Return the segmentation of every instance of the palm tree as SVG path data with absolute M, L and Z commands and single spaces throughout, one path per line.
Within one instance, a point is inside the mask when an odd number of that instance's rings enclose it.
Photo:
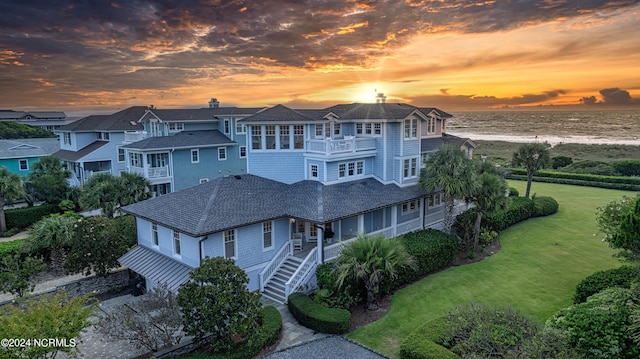
M 351 281 L 361 282 L 365 287 L 367 294 L 366 302 L 369 310 L 378 309 L 377 300 L 380 285 L 384 279 L 396 279 L 399 269 L 407 267 L 415 269 L 416 265 L 415 261 L 408 253 L 403 245 L 396 239 L 386 239 L 381 236 L 369 237 L 365 235 L 359 235 L 357 239 L 344 247 L 336 262 L 337 286 L 342 289 Z
M 152 195 L 149 189 L 150 185 L 149 181 L 139 174 L 122 173 L 121 177 L 116 177 L 109 174 L 101 173 L 93 176 L 86 182 L 82 189 L 80 197 L 80 202 L 83 208 L 88 209 L 94 209 L 101 208 L 104 216 L 111 218 L 114 216 L 121 206 L 131 204 L 148 198 Z
M 28 180 L 37 197 L 44 200 L 48 203 L 57 203 L 67 198 L 70 187 L 67 178 L 72 174 L 67 169 L 65 165 L 60 159 L 49 156 L 40 158 L 40 160 L 33 164 L 32 169 L 28 176 Z
M 518 150 L 513 154 L 512 165 L 517 167 L 522 166 L 527 170 L 527 183 L 525 197 L 529 198 L 532 179 L 535 173 L 540 169 L 544 168 L 550 164 L 550 157 L 548 151 L 548 144 L 534 143 L 524 144 L 518 148 Z
M 121 197 L 119 205 L 123 206 L 131 204 L 150 198 L 152 194 L 149 189 L 151 186 L 150 182 L 140 174 L 123 172 L 120 177 L 123 193 Z
M 51 272 L 61 272 L 63 269 L 66 249 L 70 244 L 74 235 L 74 232 L 77 219 L 71 216 L 61 215 L 51 215 L 40 220 L 33 225 L 30 232 L 30 237 L 24 244 L 25 250 L 31 253 L 45 250 L 50 251 Z
M 445 204 L 444 215 L 444 226 L 447 232 L 451 233 L 454 217 L 454 200 L 463 198 L 467 196 L 472 192 L 474 184 L 473 178 L 474 176 L 473 164 L 466 153 L 459 148 L 450 145 L 446 145 L 441 147 L 438 151 L 430 155 L 425 162 L 425 167 L 421 172 L 419 184 L 429 192 L 439 189 L 443 192 Z
M 7 227 L 4 209 L 6 202 L 18 198 L 24 194 L 22 179 L 19 175 L 12 173 L 5 167 L 0 167 L 0 232 L 7 232 Z
M 469 199 L 475 204 L 476 213 L 476 217 L 474 225 L 474 231 L 473 246 L 474 254 L 478 249 L 479 237 L 482 217 L 486 213 L 490 213 L 497 210 L 503 209 L 509 204 L 509 199 L 506 194 L 508 187 L 506 182 L 503 177 L 498 174 L 490 172 L 483 172 L 478 175 L 476 179 L 477 183 Z

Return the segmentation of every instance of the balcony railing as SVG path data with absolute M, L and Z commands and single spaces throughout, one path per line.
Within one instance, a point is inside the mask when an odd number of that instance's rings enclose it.
M 169 166 L 157 167 L 150 167 L 146 169 L 146 173 L 144 168 L 140 167 L 134 167 L 130 167 L 130 172 L 139 174 L 149 179 L 156 178 L 168 177 L 171 175 Z
M 124 142 L 129 143 L 131 143 L 139 141 L 144 139 L 148 137 L 148 135 L 147 131 L 125 131 L 124 136 Z
M 335 154 L 348 153 L 370 150 L 375 150 L 375 138 L 358 138 L 345 136 L 345 138 L 340 140 L 328 139 L 321 140 L 323 139 L 307 140 L 307 151 L 313 153 L 319 153 L 327 155 Z

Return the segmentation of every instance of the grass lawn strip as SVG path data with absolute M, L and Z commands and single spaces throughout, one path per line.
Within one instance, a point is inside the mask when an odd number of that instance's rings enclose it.
M 611 256 L 615 253 L 601 239 L 595 220 L 595 209 L 630 192 L 534 182 L 531 193 L 555 198 L 560 204 L 559 212 L 555 215 L 526 221 L 508 229 L 501 234 L 500 240 L 502 247 L 500 252 L 481 262 L 449 269 L 430 276 L 394 294 L 390 311 L 383 319 L 348 334 L 349 338 L 393 358 L 399 358 L 399 346 L 403 338 L 423 323 L 442 315 L 455 305 L 474 301 L 492 304 L 510 305 L 542 323 L 557 311 L 572 304 L 572 298 L 578 282 L 595 271 L 617 267 L 622 263 Z M 511 180 L 509 184 L 523 193 L 526 182 Z

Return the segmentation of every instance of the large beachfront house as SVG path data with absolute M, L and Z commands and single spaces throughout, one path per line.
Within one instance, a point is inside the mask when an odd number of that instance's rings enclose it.
M 239 121 L 247 130 L 247 174 L 225 176 L 206 183 L 128 206 L 123 209 L 137 218 L 138 246 L 121 258 L 120 262 L 146 277 L 148 289 L 165 282 L 173 291 L 188 278 L 188 274 L 206 256 L 220 256 L 231 258 L 248 273 L 250 290 L 259 290 L 266 296 L 284 303 L 288 294 L 312 282 L 317 264 L 336 258 L 342 245 L 361 233 L 378 234 L 390 237 L 422 228 L 439 226 L 443 218 L 441 192 L 429 193 L 417 185 L 423 159 L 445 143 L 458 146 L 471 154 L 475 145 L 472 141 L 445 134 L 446 120 L 452 116 L 436 108 L 425 108 L 396 103 L 338 105 L 320 110 L 297 110 L 280 105 L 260 111 Z

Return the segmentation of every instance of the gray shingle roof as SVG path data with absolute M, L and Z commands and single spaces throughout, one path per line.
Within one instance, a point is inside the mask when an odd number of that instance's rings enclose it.
M 284 121 L 302 123 L 312 122 L 322 120 L 322 116 L 329 112 L 322 110 L 295 110 L 283 105 L 276 105 L 276 106 L 262 110 L 253 115 L 238 121 L 242 123 L 253 123 L 276 122 L 282 122 Z
M 57 138 L 33 138 L 31 139 L 0 140 L 0 158 L 15 158 L 38 157 L 51 155 L 59 149 L 59 142 Z
M 374 179 L 368 179 L 331 185 L 324 185 L 315 181 L 303 181 L 290 185 L 253 175 L 245 175 L 224 177 L 196 186 L 124 207 L 123 211 L 169 227 L 196 237 L 281 217 L 293 217 L 319 223 L 337 220 L 361 213 L 370 211 L 424 196 L 428 193 L 417 186 L 406 187 L 402 188 L 395 185 L 384 185 Z
M 59 150 L 53 153 L 52 156 L 58 158 L 62 160 L 73 162 L 77 162 L 77 161 L 108 143 L 108 141 L 94 141 L 94 142 L 83 148 L 79 151 Z
M 153 109 L 149 111 L 163 121 L 198 121 L 215 119 L 219 116 L 236 116 L 245 115 L 247 116 L 255 113 L 264 108 L 249 108 L 227 107 L 219 107 L 217 108 L 182 109 Z
M 82 118 L 74 122 L 59 128 L 58 131 L 73 131 L 77 132 L 96 131 L 128 131 L 143 130 L 143 125 L 136 122 L 145 114 L 147 108 L 146 106 L 134 106 L 109 115 L 93 115 Z
M 471 147 L 476 148 L 477 146 L 473 141 L 467 138 L 463 138 L 447 134 L 443 134 L 442 137 L 422 139 L 421 142 L 421 152 L 428 152 L 435 151 L 444 145 L 462 146 L 467 142 Z
M 28 112 L 8 110 L 9 111 L 0 110 L 0 120 L 20 120 L 25 119 L 28 115 L 33 119 L 62 119 L 66 118 L 66 114 L 63 112 L 56 112 L 34 111 Z
M 158 149 L 173 149 L 199 147 L 211 147 L 237 144 L 232 140 L 217 130 L 199 130 L 197 131 L 183 131 L 171 136 L 167 136 L 151 137 L 122 147 L 124 148 L 145 150 Z

